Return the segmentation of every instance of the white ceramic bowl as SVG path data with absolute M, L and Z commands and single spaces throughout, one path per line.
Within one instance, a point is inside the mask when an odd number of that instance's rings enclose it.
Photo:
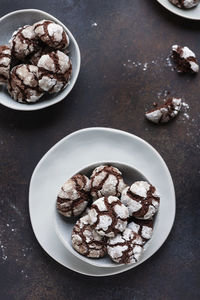
M 112 262 L 108 255 L 102 258 L 96 259 L 92 258 L 88 258 L 80 254 L 72 248 L 71 237 L 71 233 L 74 226 L 78 218 L 67 218 L 61 215 L 57 212 L 55 206 L 54 223 L 56 232 L 59 238 L 65 247 L 74 255 L 85 262 L 98 267 L 118 267 L 124 264 L 119 264 Z M 99 162 L 93 163 L 80 170 L 77 170 L 76 174 L 83 174 L 89 177 L 92 173 L 92 172 L 97 166 L 109 164 L 119 169 L 122 173 L 123 178 L 126 184 L 132 184 L 133 182 L 141 180 L 148 181 L 140 172 L 133 167 L 124 163 L 120 162 L 107 162 Z M 157 215 L 155 218 L 154 226 L 155 234 L 156 234 L 157 221 L 156 223 Z M 150 240 L 149 242 L 145 244 L 144 251 L 150 246 L 151 242 Z
M 171 12 L 177 15 L 187 19 L 196 20 L 200 20 L 200 4 L 196 7 L 189 9 L 181 9 L 175 6 L 167 0 L 157 0 L 161 5 Z
M 65 89 L 58 93 L 50 95 L 46 94 L 38 103 L 29 104 L 19 103 L 13 100 L 10 96 L 5 86 L 0 86 L 0 103 L 3 105 L 16 110 L 26 111 L 30 111 L 42 109 L 57 103 L 64 99 L 69 93 L 72 89 L 77 79 L 79 73 L 81 60 L 80 57 L 80 51 L 77 43 L 71 32 L 70 32 L 66 26 L 57 19 L 51 15 L 47 13 L 40 10 L 32 9 L 24 9 L 22 10 L 14 11 L 0 18 L 0 24 L 1 30 L 0 41 L 0 45 L 7 44 L 11 37 L 14 31 L 20 27 L 28 24 L 32 24 L 43 19 L 51 20 L 61 25 L 65 30 L 69 36 L 70 40 L 69 51 L 69 56 L 72 62 L 72 76 L 70 82 Z

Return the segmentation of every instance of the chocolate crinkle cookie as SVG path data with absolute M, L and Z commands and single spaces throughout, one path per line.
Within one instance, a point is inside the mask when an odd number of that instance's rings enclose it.
M 90 184 L 90 180 L 84 175 L 78 174 L 67 180 L 63 186 L 62 186 L 57 198 L 57 209 L 59 213 L 67 217 L 79 216 L 84 211 L 88 204 L 89 200 Z
M 42 97 L 44 93 L 40 90 L 38 83 L 38 68 L 37 66 L 22 64 L 16 66 L 12 69 L 10 73 L 10 77 L 8 83 L 8 91 L 13 99 L 18 102 L 25 103 L 31 103 L 36 102 Z
M 12 55 L 16 58 L 20 60 L 23 60 L 29 55 L 38 49 L 38 40 L 34 31 L 34 27 L 29 25 L 27 25 L 23 27 L 18 29 L 16 32 L 14 32 L 12 37 L 10 41 L 10 46 L 12 51 Z
M 94 199 L 101 198 L 99 197 L 106 196 L 110 196 L 110 195 L 118 197 L 120 196 L 122 191 L 126 186 L 124 182 L 122 177 L 122 173 L 116 168 L 112 166 L 103 165 L 94 169 L 94 170 L 90 178 L 91 180 L 91 194 Z
M 156 124 L 162 123 L 166 123 L 170 121 L 172 119 L 177 116 L 181 108 L 181 98 L 177 98 L 171 97 L 162 105 L 159 106 L 151 110 L 146 112 L 145 115 L 148 120 Z
M 123 264 L 136 263 L 139 259 L 143 251 L 143 242 L 141 237 L 129 228 L 126 228 L 124 232 L 120 234 L 119 234 L 115 237 L 108 240 L 107 246 L 107 250 L 108 254 L 110 257 L 114 262 Z
M 87 257 L 94 258 L 99 258 L 104 256 L 107 254 L 106 239 L 105 237 L 101 236 L 93 229 L 92 229 L 90 223 L 89 225 L 89 220 L 88 215 L 86 215 L 78 220 L 75 225 L 73 229 L 71 237 L 72 241 L 72 245 L 75 250 L 81 254 Z
M 38 22 L 33 25 L 34 27 L 34 31 L 37 37 L 44 43 L 48 46 L 53 48 L 62 50 L 67 48 L 69 44 L 69 38 L 67 34 L 64 30 L 62 26 L 53 22 L 49 20 L 43 20 L 39 22 Z
M 128 225 L 127 227 L 131 229 L 133 231 L 139 235 L 140 235 L 143 240 L 143 244 L 144 244 L 149 240 L 151 239 L 153 232 L 153 220 L 146 220 L 136 219 L 134 218 Z
M 178 45 L 173 45 L 172 48 L 172 58 L 177 68 L 177 71 L 180 73 L 188 73 L 186 72 L 193 73 L 198 73 L 199 71 L 199 66 L 195 53 L 192 51 L 187 47 L 182 47 Z
M 122 193 L 121 200 L 122 203 L 128 208 L 130 216 L 132 216 L 139 219 L 152 219 L 159 207 L 160 198 L 158 193 L 155 187 L 145 181 L 138 181 L 134 183 L 129 187 L 125 188 Z
M 0 48 L 0 83 L 6 83 L 8 81 L 10 69 L 11 59 L 11 50 L 9 46 L 5 45 L 1 45 Z
M 170 3 L 171 1 L 171 3 L 179 8 L 185 9 L 189 9 L 194 7 L 198 5 L 200 2 L 200 0 L 169 0 Z
M 37 66 L 40 68 L 39 85 L 42 90 L 49 93 L 53 93 L 58 92 L 66 86 L 69 82 L 71 76 L 72 66 L 69 57 L 64 53 L 58 50 L 42 55 L 41 57 L 38 61 Z
M 127 221 L 129 216 L 129 213 L 127 207 L 122 204 L 120 200 L 117 197 L 111 196 L 107 197 L 104 197 L 100 198 L 94 202 L 93 203 L 88 213 L 90 223 L 92 228 L 99 234 L 103 236 L 112 237 L 116 236 L 119 232 L 123 232 L 125 229 L 127 225 Z

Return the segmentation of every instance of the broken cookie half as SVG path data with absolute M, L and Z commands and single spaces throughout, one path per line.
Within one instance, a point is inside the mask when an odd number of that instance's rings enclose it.
M 198 73 L 199 71 L 199 66 L 195 53 L 192 51 L 187 47 L 182 47 L 178 45 L 173 45 L 172 48 L 172 58 L 176 66 L 178 72 L 183 73 Z
M 181 98 L 177 98 L 171 97 L 162 105 L 155 108 L 151 110 L 146 112 L 145 115 L 148 120 L 156 124 L 162 123 L 166 123 L 168 122 L 175 117 L 176 117 L 181 108 Z

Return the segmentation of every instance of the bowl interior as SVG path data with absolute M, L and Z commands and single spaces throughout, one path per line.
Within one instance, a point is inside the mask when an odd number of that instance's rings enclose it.
M 65 98 L 69 93 L 73 87 L 77 79 L 79 73 L 80 67 L 80 53 L 78 45 L 75 39 L 72 34 L 65 25 L 51 15 L 45 12 L 38 10 L 30 9 L 26 9 L 13 12 L 5 16 L 0 19 L 0 24 L 1 30 L 0 41 L 0 45 L 7 44 L 12 36 L 13 32 L 17 30 L 18 28 L 28 24 L 32 24 L 43 19 L 48 19 L 53 21 L 61 25 L 65 29 L 69 36 L 70 41 L 69 50 L 69 56 L 72 62 L 72 74 L 70 82 L 64 90 L 56 94 L 49 95 L 47 94 L 41 98 L 41 101 L 31 104 L 23 104 L 16 102 L 12 99 L 8 93 L 5 85 L 0 86 L 0 103 L 10 108 L 18 110 L 29 111 L 41 109 L 52 105 L 59 102 Z
M 80 254 L 73 249 L 71 242 L 71 233 L 74 226 L 78 218 L 66 218 L 58 213 L 55 207 L 55 215 L 54 220 L 56 232 L 61 241 L 64 245 L 72 254 L 76 256 L 80 259 L 90 264 L 100 267 L 119 267 L 120 265 L 113 262 L 111 260 L 108 256 L 98 259 L 88 258 Z M 90 177 L 94 168 L 101 165 L 108 164 L 117 167 L 122 173 L 125 183 L 129 185 L 135 181 L 142 180 L 149 181 L 139 171 L 132 166 L 128 165 L 124 163 L 114 162 L 99 162 L 90 165 L 76 172 L 76 174 L 80 173 Z M 146 249 L 150 242 L 145 244 L 144 250 Z M 156 224 L 156 218 L 155 216 L 154 227 L 154 231 Z

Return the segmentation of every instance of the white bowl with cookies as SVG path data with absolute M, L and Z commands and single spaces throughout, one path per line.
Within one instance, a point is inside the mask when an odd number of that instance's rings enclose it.
M 87 263 L 99 267 L 118 267 L 122 265 L 136 263 L 141 259 L 143 251 L 145 251 L 149 245 L 156 224 L 157 214 L 159 209 L 160 197 L 156 190 L 140 172 L 133 167 L 122 162 L 112 162 L 99 162 L 91 164 L 80 170 L 73 176 L 65 182 L 58 193 L 54 216 L 54 222 L 56 233 L 65 247 L 75 256 Z
M 0 39 L 0 60 L 1 64 L 0 73 L 0 104 L 16 110 L 31 111 L 45 108 L 57 103 L 66 98 L 66 97 L 72 89 L 77 79 L 80 68 L 80 51 L 76 40 L 66 26 L 53 16 L 43 11 L 32 9 L 25 9 L 12 12 L 6 15 L 0 19 L 0 23 L 2 31 Z

